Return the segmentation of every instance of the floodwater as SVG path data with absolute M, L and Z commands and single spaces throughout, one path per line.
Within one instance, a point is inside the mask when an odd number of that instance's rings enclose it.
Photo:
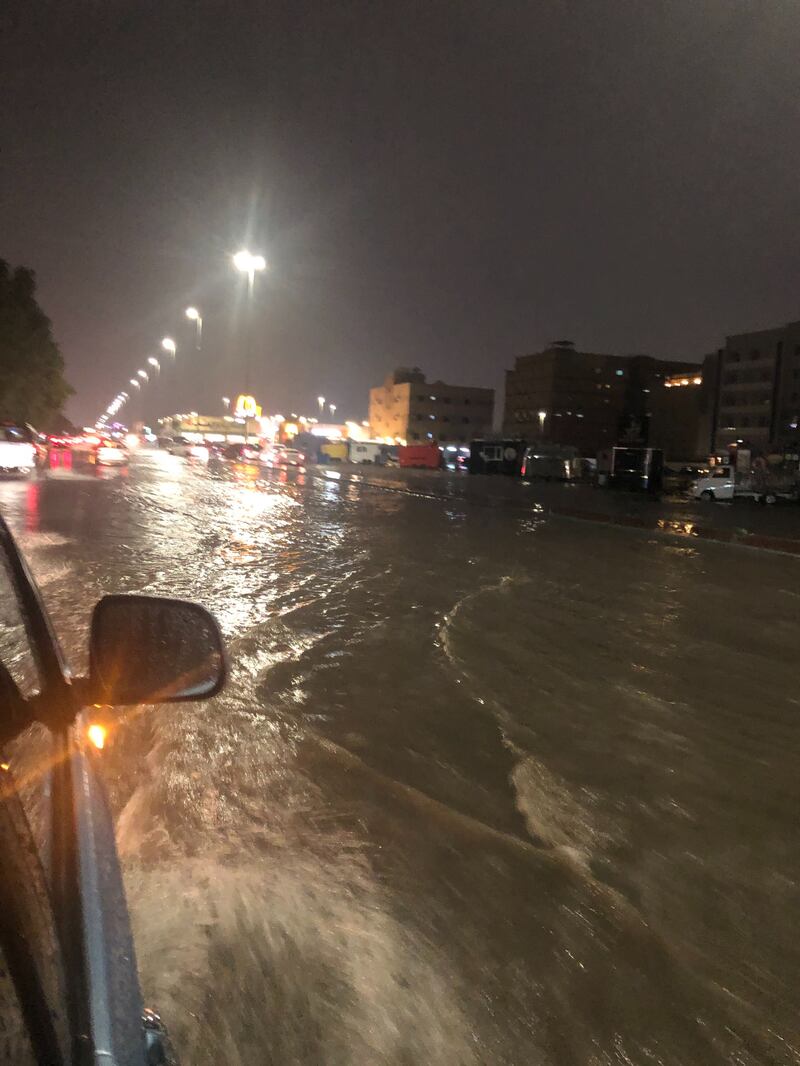
M 90 606 L 107 591 L 161 593 L 196 598 L 214 611 L 228 640 L 233 673 L 229 689 L 211 703 L 130 711 L 105 755 L 126 871 L 146 999 L 163 1013 L 187 1063 L 352 1064 L 681 1065 L 800 1063 L 800 912 L 798 624 L 800 562 L 788 557 L 542 515 L 530 496 L 482 507 L 479 498 L 387 490 L 331 475 L 263 481 L 249 468 L 223 477 L 163 454 L 139 455 L 128 476 L 60 477 L 29 485 L 0 483 L 0 508 L 18 532 L 71 654 L 80 666 Z

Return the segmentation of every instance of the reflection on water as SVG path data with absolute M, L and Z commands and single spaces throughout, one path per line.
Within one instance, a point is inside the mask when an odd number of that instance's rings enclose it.
M 678 544 L 657 536 L 491 506 L 471 482 L 457 493 L 389 482 L 384 490 L 321 473 L 218 473 L 143 454 L 126 482 L 47 481 L 36 487 L 36 523 L 29 522 L 29 486 L 0 486 L 0 506 L 12 517 L 76 655 L 92 599 L 111 589 L 190 596 L 215 611 L 228 638 L 235 673 L 229 690 L 213 703 L 130 715 L 104 754 L 119 821 L 148 997 L 165 1013 L 189 1063 L 563 1063 L 764 1064 L 797 1062 L 800 1031 L 794 1001 L 800 970 L 795 923 L 800 865 L 797 835 L 796 561 L 689 540 Z

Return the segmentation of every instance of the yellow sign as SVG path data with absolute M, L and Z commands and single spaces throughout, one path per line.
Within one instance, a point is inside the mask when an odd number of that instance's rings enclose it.
M 240 418 L 256 418 L 261 417 L 262 407 L 256 403 L 254 396 L 249 395 L 239 395 L 237 398 L 234 413 L 235 417 Z

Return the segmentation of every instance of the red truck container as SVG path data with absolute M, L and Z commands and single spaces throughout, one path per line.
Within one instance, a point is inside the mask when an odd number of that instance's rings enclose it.
M 400 467 L 438 469 L 442 464 L 442 454 L 438 446 L 434 444 L 403 445 L 398 448 L 398 458 Z

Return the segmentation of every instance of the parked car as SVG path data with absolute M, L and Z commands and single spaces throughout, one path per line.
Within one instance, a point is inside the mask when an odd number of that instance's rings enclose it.
M 26 426 L 7 422 L 0 424 L 0 471 L 28 477 L 35 471 L 39 460 L 39 449 L 32 430 Z

